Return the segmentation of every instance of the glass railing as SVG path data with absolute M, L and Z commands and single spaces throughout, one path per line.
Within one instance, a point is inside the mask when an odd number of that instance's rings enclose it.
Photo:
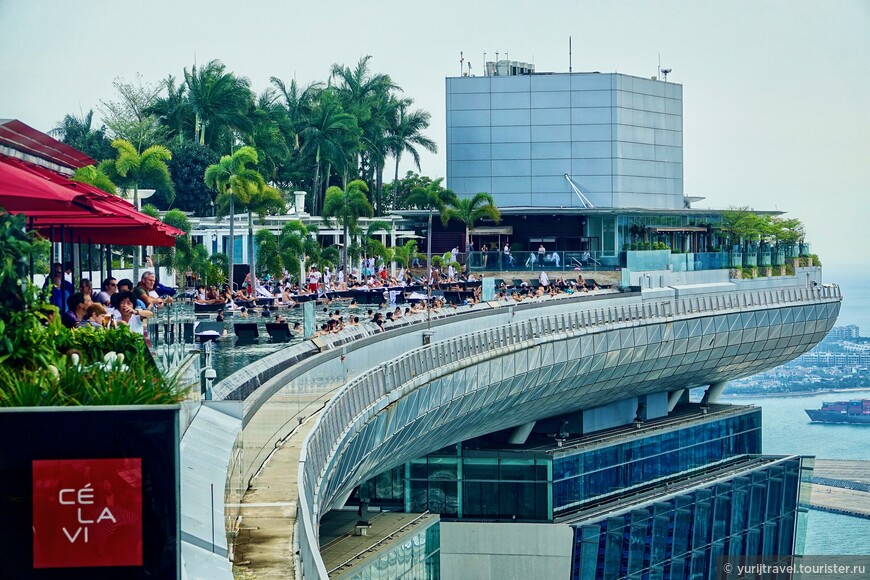
M 786 258 L 786 251 L 782 249 L 778 249 L 771 252 L 771 258 L 772 266 L 784 266 Z
M 757 252 L 752 251 L 747 253 L 743 255 L 743 267 L 758 267 L 758 258 Z
M 729 267 L 734 268 L 743 268 L 743 253 L 737 252 L 731 252 L 729 258 Z
M 811 254 L 811 246 L 812 245 L 803 243 L 799 245 L 799 252 L 801 257 L 809 257 Z
M 693 255 L 695 265 L 694 270 L 706 270 L 723 269 L 729 267 L 729 254 L 726 252 L 707 252 L 703 253 L 696 253 Z
M 535 251 L 518 251 L 506 252 L 499 250 L 477 251 L 457 255 L 457 261 L 471 271 L 476 272 L 537 271 L 543 270 L 551 271 L 612 269 L 619 266 L 618 257 L 614 256 L 603 257 L 600 252 L 547 251 L 543 252 Z M 447 263 L 441 268 L 446 271 Z M 424 257 L 421 262 L 426 262 Z
M 757 257 L 757 265 L 763 267 L 770 267 L 772 264 L 772 256 L 770 250 L 763 250 L 758 252 Z

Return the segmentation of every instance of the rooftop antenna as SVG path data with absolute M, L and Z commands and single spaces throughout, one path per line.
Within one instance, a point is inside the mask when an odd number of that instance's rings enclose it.
M 569 176 L 567 173 L 563 175 L 568 182 L 572 189 L 579 199 L 581 203 L 584 208 L 592 209 L 594 206 L 589 200 L 582 192 L 573 180 Z
M 488 76 L 488 72 L 486 64 L 486 52 L 483 52 L 484 71 L 485 76 Z
M 464 61 L 463 51 L 460 51 L 460 76 L 462 76 L 463 75 Z
M 569 73 L 572 73 L 572 38 L 573 37 L 569 36 Z
M 468 70 L 468 72 L 467 76 L 472 76 L 471 72 L 472 68 L 472 64 L 469 60 L 467 64 Z

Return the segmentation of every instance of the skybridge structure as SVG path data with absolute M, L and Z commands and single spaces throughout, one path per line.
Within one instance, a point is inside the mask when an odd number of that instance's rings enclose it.
M 759 409 L 719 404 L 719 396 L 729 381 L 777 366 L 811 349 L 833 327 L 842 300 L 837 286 L 820 284 L 818 268 L 804 268 L 794 276 L 761 284 L 755 281 L 684 284 L 575 295 L 517 304 L 491 302 L 416 320 L 403 320 L 379 334 L 355 330 L 279 350 L 215 386 L 215 398 L 242 400 L 241 429 L 229 452 L 225 519 L 230 539 L 222 548 L 231 553 L 242 493 L 276 448 L 304 422 L 311 422 L 296 469 L 296 523 L 292 533 L 295 572 L 305 577 L 364 577 L 366 570 L 411 570 L 423 577 L 449 577 L 461 570 L 516 570 L 517 560 L 488 553 L 501 538 L 512 537 L 518 555 L 522 545 L 549 545 L 526 564 L 556 577 L 584 577 L 589 570 L 630 569 L 639 573 L 653 565 L 674 570 L 712 570 L 717 553 L 791 554 L 800 540 L 800 484 L 809 466 L 799 457 L 762 456 Z M 323 560 L 322 525 L 336 514 L 351 511 L 360 518 L 347 534 L 365 534 L 367 509 L 426 514 L 416 530 L 380 543 L 337 568 Z M 720 520 L 726 502 L 732 512 L 724 529 L 714 517 L 697 515 L 692 537 L 637 555 L 635 541 L 614 543 L 616 535 L 642 540 L 658 525 L 679 526 L 687 505 L 702 511 L 718 506 Z M 478 473 L 483 464 L 500 466 L 490 480 Z M 689 389 L 704 388 L 701 402 L 690 402 Z M 390 493 L 378 487 L 385 477 L 394 482 Z M 441 463 L 456 466 L 452 472 L 435 471 Z M 470 550 L 468 537 L 481 542 Z

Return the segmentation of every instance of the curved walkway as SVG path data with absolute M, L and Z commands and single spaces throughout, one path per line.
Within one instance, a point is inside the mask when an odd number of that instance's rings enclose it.
M 686 299 L 606 307 L 594 311 L 555 315 L 483 330 L 415 349 L 366 372 L 333 396 L 305 443 L 299 469 L 300 497 L 299 543 L 305 574 L 327 577 L 317 543 L 319 518 L 362 481 L 382 471 L 457 441 L 561 413 L 592 407 L 635 396 L 721 382 L 777 366 L 812 348 L 831 329 L 840 307 L 838 290 L 794 288 L 787 290 L 732 293 Z

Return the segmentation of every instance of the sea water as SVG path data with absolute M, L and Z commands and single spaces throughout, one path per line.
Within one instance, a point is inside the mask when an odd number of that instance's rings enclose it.
M 764 453 L 813 455 L 823 459 L 849 459 L 870 460 L 870 425 L 828 424 L 811 423 L 803 409 L 818 409 L 824 401 L 870 398 L 870 384 L 868 390 L 796 397 L 740 398 L 725 398 L 722 402 L 759 405 L 762 409 L 763 423 L 762 446 Z M 870 519 L 861 518 L 810 510 L 804 553 L 825 555 L 846 554 L 870 554 Z M 837 326 L 858 325 L 862 336 L 870 336 L 870 279 L 866 274 L 829 276 L 826 272 L 825 281 L 839 283 L 844 297 Z

